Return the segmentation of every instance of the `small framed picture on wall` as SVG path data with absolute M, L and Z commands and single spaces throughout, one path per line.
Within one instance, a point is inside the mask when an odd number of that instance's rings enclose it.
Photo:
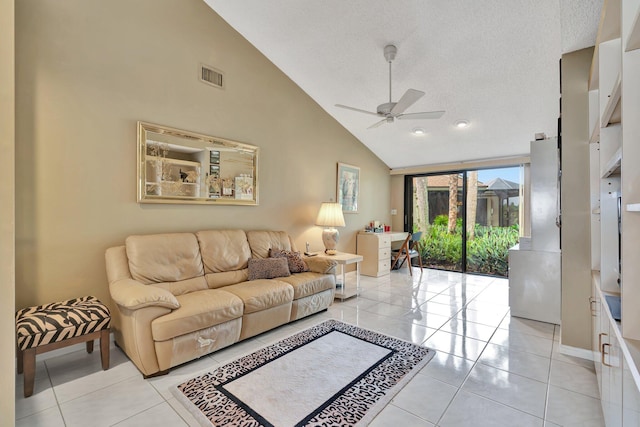
M 342 206 L 343 213 L 358 213 L 359 186 L 360 169 L 359 167 L 342 163 L 338 163 L 337 176 L 337 200 Z

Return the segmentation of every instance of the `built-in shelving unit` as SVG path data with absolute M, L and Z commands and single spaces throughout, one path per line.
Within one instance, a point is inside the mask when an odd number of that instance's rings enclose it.
M 592 144 L 594 143 L 598 143 L 600 138 L 600 126 L 595 125 L 593 128 L 589 142 Z
M 621 11 L 621 1 L 605 1 L 602 12 L 598 30 L 598 38 L 595 46 L 594 55 L 590 72 L 589 83 L 589 90 L 596 89 L 599 87 L 599 62 L 600 44 L 620 37 L 621 31 L 621 23 L 620 19 Z
M 589 85 L 589 111 L 590 141 L 592 145 L 590 152 L 592 225 L 592 242 L 599 242 L 599 248 L 592 247 L 593 296 L 590 302 L 593 317 L 593 349 L 601 395 L 601 400 L 607 426 L 637 425 L 640 418 L 640 400 L 623 398 L 623 391 L 628 395 L 639 396 L 640 374 L 640 267 L 640 214 L 640 169 L 638 165 L 640 156 L 640 0 L 605 0 L 591 69 Z M 621 305 L 619 321 L 616 312 Z
M 608 96 L 608 100 L 605 106 L 602 116 L 601 126 L 606 127 L 612 124 L 620 123 L 621 119 L 621 105 L 620 101 L 621 97 L 621 79 L 620 74 L 618 74 L 615 81 L 611 94 L 606 96 Z
M 619 176 L 621 171 L 622 151 L 622 147 L 620 147 L 607 159 L 603 159 L 607 162 L 603 166 L 601 174 L 601 178 L 605 178 L 613 176 Z
M 629 52 L 640 48 L 640 13 L 637 13 L 634 20 L 626 43 L 625 52 Z

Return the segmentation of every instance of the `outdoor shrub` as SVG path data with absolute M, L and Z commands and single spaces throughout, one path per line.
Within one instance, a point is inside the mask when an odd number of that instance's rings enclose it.
M 433 225 L 438 226 L 443 226 L 441 225 L 447 226 L 448 224 L 448 216 L 446 215 L 439 215 L 434 218 Z
M 519 234 L 517 225 L 508 227 L 495 227 L 476 225 L 475 230 L 475 239 L 467 241 L 467 271 L 504 276 L 508 276 L 508 249 L 517 243 Z M 449 234 L 447 228 L 448 218 L 444 215 L 440 215 L 435 218 L 434 223 L 428 232 L 424 234 L 421 243 L 423 260 L 426 265 L 438 268 L 460 268 L 462 255 L 461 223 L 457 225 L 455 234 Z

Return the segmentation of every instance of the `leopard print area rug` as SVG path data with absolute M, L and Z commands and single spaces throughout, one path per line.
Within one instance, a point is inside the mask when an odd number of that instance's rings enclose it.
M 172 388 L 172 392 L 203 426 L 265 426 L 282 427 L 305 426 L 366 426 L 417 372 L 428 363 L 435 354 L 434 350 L 335 320 L 329 320 L 220 367 L 211 372 L 195 377 Z M 290 364 L 299 366 L 303 377 L 312 376 L 314 369 L 324 369 L 324 377 L 316 378 L 312 384 L 296 378 L 287 383 Z M 265 376 L 259 375 L 263 367 L 274 368 Z M 343 374 L 345 364 L 351 369 L 350 374 Z M 292 403 L 297 398 L 301 398 L 305 405 Z M 333 353 L 327 346 L 335 346 L 342 343 Z M 324 383 L 337 383 L 334 389 Z M 304 411 L 302 415 L 294 412 L 300 408 Z M 357 366 L 350 367 L 350 361 Z

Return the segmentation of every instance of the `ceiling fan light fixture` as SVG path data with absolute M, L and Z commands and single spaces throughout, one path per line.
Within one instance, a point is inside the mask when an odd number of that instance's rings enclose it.
M 455 126 L 460 129 L 467 128 L 469 125 L 469 121 L 465 120 L 459 120 L 455 122 Z
M 426 134 L 426 132 L 424 128 L 417 127 L 411 130 L 414 135 L 421 136 L 422 136 Z

